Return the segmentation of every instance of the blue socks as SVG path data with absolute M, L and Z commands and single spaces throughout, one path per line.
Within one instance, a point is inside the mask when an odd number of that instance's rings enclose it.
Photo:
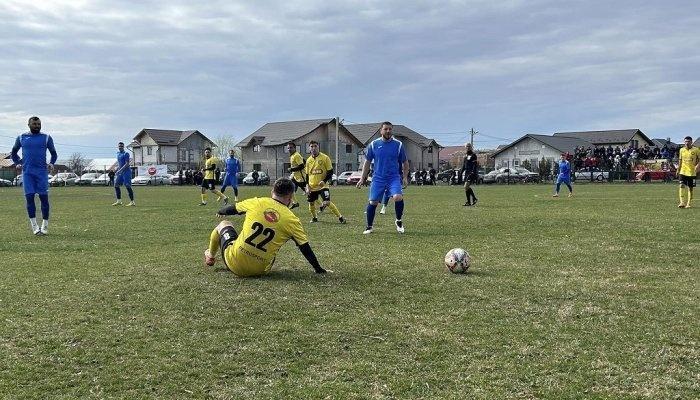
M 133 201 L 134 199 L 133 191 L 131 187 L 130 186 L 126 186 L 126 187 L 130 200 Z
M 26 196 L 25 194 L 26 202 L 26 207 L 29 219 L 30 218 L 35 218 L 36 216 L 36 208 L 34 200 L 34 194 L 27 194 Z
M 48 194 L 39 194 L 40 201 L 41 203 L 42 219 L 44 220 L 48 220 L 49 218 L 49 210 L 50 206 L 49 205 Z M 32 198 L 32 205 L 34 203 Z
M 116 196 L 117 200 L 121 200 L 121 191 L 120 186 L 115 186 L 115 188 Z
M 403 199 L 399 201 L 395 201 L 395 207 L 396 219 L 401 221 L 404 208 L 404 203 Z
M 374 221 L 377 206 L 370 203 L 367 207 L 367 227 L 372 227 L 373 225 L 373 219 Z

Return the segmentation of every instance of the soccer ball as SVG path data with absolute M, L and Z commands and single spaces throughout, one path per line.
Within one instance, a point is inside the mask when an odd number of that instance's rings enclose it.
M 466 250 L 459 248 L 455 248 L 448 251 L 444 259 L 445 265 L 451 273 L 464 273 L 468 270 L 471 259 L 469 254 Z

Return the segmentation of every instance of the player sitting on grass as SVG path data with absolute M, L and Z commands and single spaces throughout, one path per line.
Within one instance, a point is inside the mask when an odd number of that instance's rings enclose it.
M 320 274 L 330 272 L 321 267 L 308 242 L 307 236 L 298 217 L 289 208 L 294 188 L 293 182 L 287 178 L 280 178 L 274 184 L 270 197 L 247 199 L 238 203 L 224 207 L 218 212 L 218 216 L 246 214 L 240 235 L 236 231 L 230 221 L 223 221 L 211 232 L 209 246 L 205 253 L 205 263 L 210 266 L 215 264 L 217 250 L 221 248 L 222 257 L 226 266 L 237 276 L 244 277 L 265 275 L 270 271 L 280 248 L 290 239 L 294 241 L 315 272 Z

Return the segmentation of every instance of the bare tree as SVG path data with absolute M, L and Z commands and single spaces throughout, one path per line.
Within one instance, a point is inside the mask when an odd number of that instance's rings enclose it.
M 223 161 L 228 157 L 228 153 L 230 149 L 234 149 L 236 153 L 236 156 L 240 156 L 238 149 L 235 148 L 236 143 L 239 142 L 232 136 L 228 135 L 222 135 L 217 137 L 215 141 L 217 147 L 213 149 L 213 155 Z
M 81 175 L 82 171 L 86 167 L 87 161 L 80 152 L 76 152 L 71 155 L 68 161 L 67 165 L 69 169 L 74 172 L 78 175 Z

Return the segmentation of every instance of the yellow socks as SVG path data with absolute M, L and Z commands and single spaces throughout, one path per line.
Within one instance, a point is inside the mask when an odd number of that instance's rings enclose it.
M 207 195 L 205 194 L 201 194 L 201 201 L 202 203 L 206 203 L 207 201 Z
M 317 218 L 317 214 L 315 204 L 313 203 L 309 203 L 309 210 L 312 216 L 312 218 Z
M 341 215 L 338 209 L 334 203 L 333 202 L 329 202 L 327 207 L 328 207 L 335 216 L 339 218 Z

